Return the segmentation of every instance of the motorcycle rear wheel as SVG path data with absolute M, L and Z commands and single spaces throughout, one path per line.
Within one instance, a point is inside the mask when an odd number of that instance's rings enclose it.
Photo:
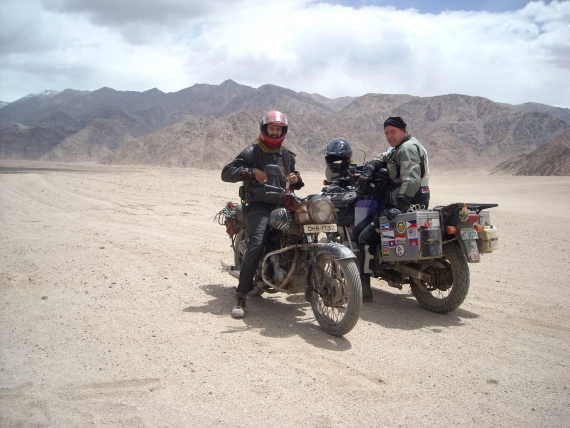
M 311 306 L 318 323 L 325 332 L 334 336 L 343 336 L 352 330 L 358 321 L 362 304 L 362 289 L 358 269 L 354 259 L 337 259 L 331 254 L 324 253 L 319 255 L 317 261 L 318 277 L 322 279 L 320 284 L 313 284 L 318 292 L 310 293 Z
M 468 263 L 460 248 L 455 243 L 451 242 L 443 245 L 443 250 L 444 260 L 437 259 L 446 266 L 443 268 L 433 265 L 424 267 L 423 271 L 432 275 L 433 280 L 429 282 L 416 279 L 412 279 L 411 288 L 412 293 L 422 307 L 433 312 L 445 314 L 458 308 L 464 301 L 468 293 L 470 282 L 470 277 Z

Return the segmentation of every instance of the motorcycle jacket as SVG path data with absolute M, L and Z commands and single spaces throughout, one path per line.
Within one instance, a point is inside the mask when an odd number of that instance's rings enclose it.
M 396 147 L 379 155 L 373 160 L 366 164 L 365 168 L 374 171 L 379 168 L 386 167 L 388 171 L 393 184 L 391 189 L 386 195 L 385 201 L 392 206 L 407 210 L 411 204 L 417 204 L 422 205 L 427 209 L 429 202 L 429 166 L 427 152 L 417 139 L 408 134 L 402 143 Z
M 298 182 L 289 187 L 293 190 L 298 190 L 304 186 L 299 173 L 295 168 L 295 154 L 282 146 L 277 153 L 273 154 L 264 152 L 256 142 L 246 148 L 231 162 L 222 169 L 221 177 L 223 182 L 236 182 L 243 181 L 243 185 L 240 189 L 240 196 L 243 201 L 249 204 L 254 203 L 263 203 L 273 205 L 281 205 L 285 195 L 276 192 L 278 188 L 284 188 L 286 183 L 270 181 L 266 184 L 259 183 L 255 178 L 255 168 L 264 171 L 266 166 L 274 163 L 282 168 L 286 177 L 291 173 L 295 174 L 300 178 Z

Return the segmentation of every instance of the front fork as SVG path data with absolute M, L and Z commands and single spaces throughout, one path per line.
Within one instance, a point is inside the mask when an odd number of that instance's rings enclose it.
M 309 262 L 310 280 L 306 286 L 307 290 L 318 294 L 322 297 L 321 293 L 318 286 L 321 282 L 321 278 L 319 276 L 317 265 L 317 258 L 316 251 L 309 251 Z M 312 235 L 308 234 L 306 236 L 308 244 L 310 244 L 314 242 Z

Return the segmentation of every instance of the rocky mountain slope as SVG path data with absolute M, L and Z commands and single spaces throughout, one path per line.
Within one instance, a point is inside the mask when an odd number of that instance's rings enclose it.
M 299 93 L 273 85 L 265 85 L 255 89 L 229 80 L 219 85 L 196 85 L 174 93 L 164 93 L 156 89 L 143 92 L 121 91 L 105 88 L 90 92 L 67 90 L 59 93 L 49 92 L 24 98 L 0 108 L 0 158 L 16 158 L 73 161 L 97 161 L 107 163 L 149 164 L 209 168 L 220 168 L 256 137 L 262 112 L 271 109 L 281 110 L 288 114 L 291 124 L 286 144 L 298 155 L 298 166 L 307 169 L 323 169 L 323 152 L 328 141 L 338 137 L 347 139 L 357 148 L 364 150 L 369 159 L 387 147 L 383 132 L 383 122 L 389 116 L 400 115 L 407 121 L 409 131 L 425 145 L 433 168 L 474 168 L 490 170 L 502 162 L 533 152 L 570 129 L 570 109 L 563 109 L 537 104 L 514 106 L 494 102 L 484 98 L 453 94 L 433 97 L 419 97 L 408 95 L 369 94 L 356 98 L 345 97 L 332 100 L 317 94 Z
M 317 111 L 301 114 L 284 109 L 289 115 L 292 125 L 286 143 L 298 156 L 298 165 L 303 168 L 318 169 L 324 167 L 323 154 L 329 140 L 341 137 L 349 140 L 354 147 L 365 151 L 369 159 L 387 147 L 383 134 L 383 122 L 389 115 L 402 115 L 409 124 L 408 130 L 423 142 L 428 150 L 431 166 L 455 169 L 463 167 L 489 169 L 501 161 L 535 150 L 569 128 L 568 124 L 545 113 L 525 113 L 501 106 L 483 98 L 454 95 L 425 98 L 402 95 L 369 94 L 354 101 L 339 111 L 324 115 Z M 190 117 L 170 127 L 160 129 L 153 133 L 128 142 L 102 161 L 108 163 L 144 163 L 165 165 L 219 168 L 230 160 L 255 137 L 263 110 L 259 109 L 223 116 Z
M 495 168 L 491 173 L 509 173 L 513 175 L 528 176 L 570 176 L 570 131 L 566 131 L 554 140 L 530 154 L 522 155 L 502 163 Z
M 501 104 L 518 111 L 534 113 L 546 113 L 558 118 L 570 124 L 570 109 L 555 107 L 538 103 L 525 103 L 523 104 L 517 105 Z

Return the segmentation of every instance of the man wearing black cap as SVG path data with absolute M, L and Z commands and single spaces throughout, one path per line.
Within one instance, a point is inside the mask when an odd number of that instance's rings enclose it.
M 390 117 L 384 122 L 384 130 L 386 138 L 391 147 L 385 152 L 366 164 L 361 179 L 365 181 L 376 171 L 381 168 L 387 168 L 392 182 L 384 198 L 387 208 L 384 214 L 390 220 L 400 213 L 408 211 L 412 205 L 419 205 L 423 210 L 428 208 L 430 196 L 429 183 L 429 169 L 427 152 L 418 140 L 406 132 L 406 124 L 400 116 Z M 362 231 L 359 237 L 359 253 L 363 291 L 363 297 L 367 300 L 372 300 L 372 293 L 370 287 L 370 272 L 365 263 L 369 258 L 370 251 L 375 252 L 375 244 L 381 239 L 377 231 L 378 225 L 372 223 Z
M 401 117 L 389 117 L 384 123 L 384 131 L 389 144 L 393 148 L 383 153 L 367 164 L 365 168 L 372 172 L 383 167 L 387 167 L 393 183 L 391 190 L 387 194 L 385 200 L 389 207 L 394 207 L 403 212 L 407 211 L 411 205 L 420 205 L 427 209 L 429 204 L 430 195 L 429 190 L 429 173 L 428 158 L 426 150 L 416 138 L 407 133 L 406 124 Z

